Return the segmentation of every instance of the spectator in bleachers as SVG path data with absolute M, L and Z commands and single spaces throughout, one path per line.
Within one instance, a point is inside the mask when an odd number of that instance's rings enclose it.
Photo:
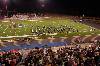
M 60 50 L 54 51 L 50 48 L 42 49 L 38 49 L 40 48 L 33 49 L 29 51 L 25 50 L 26 51 L 27 51 L 26 53 L 22 54 L 21 54 L 18 52 L 14 53 L 8 52 L 2 55 L 0 59 L 0 64 L 3 66 L 15 66 L 19 64 L 19 66 L 20 66 L 20 64 L 24 65 L 25 66 L 100 66 L 100 46 L 95 46 L 97 47 L 92 46 L 88 48 L 74 47 L 76 48 L 68 48 L 66 47 L 58 49 Z M 99 49 L 96 49 L 97 48 Z M 24 56 L 26 57 L 23 57 Z

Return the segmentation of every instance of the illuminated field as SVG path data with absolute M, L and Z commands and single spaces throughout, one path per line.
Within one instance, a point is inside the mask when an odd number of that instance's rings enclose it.
M 79 36 L 90 35 L 95 35 L 100 34 L 100 30 L 89 26 L 78 22 L 74 22 L 74 21 L 66 17 L 61 18 L 59 17 L 53 17 L 45 18 L 41 17 L 43 18 L 37 18 L 33 20 L 6 20 L 6 21 L 4 20 L 0 21 L 0 37 L 16 36 L 17 36 L 31 35 L 32 37 L 32 35 L 41 36 L 45 35 L 46 36 L 52 36 L 49 34 L 53 34 L 56 33 L 55 37 L 56 36 L 57 37 L 72 36 L 81 35 Z

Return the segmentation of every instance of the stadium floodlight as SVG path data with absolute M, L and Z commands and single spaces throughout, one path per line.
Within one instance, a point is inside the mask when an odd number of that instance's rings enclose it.
M 46 0 L 38 0 L 41 2 L 46 2 Z
M 38 0 L 39 4 L 40 2 L 41 7 L 45 7 L 45 4 L 49 1 L 47 0 Z
M 43 4 L 40 6 L 45 7 L 45 5 Z

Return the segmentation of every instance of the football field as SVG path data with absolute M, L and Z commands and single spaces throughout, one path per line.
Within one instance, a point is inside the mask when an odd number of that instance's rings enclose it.
M 93 27 L 83 24 L 79 22 L 75 22 L 75 21 L 70 19 L 66 17 L 39 17 L 41 18 L 36 18 L 28 20 L 22 20 L 12 19 L 8 19 L 0 20 L 0 35 L 1 39 L 2 37 L 17 36 L 24 36 L 26 35 L 31 36 L 35 35 L 39 37 L 51 36 L 58 37 L 62 37 L 69 36 L 67 37 L 73 36 L 77 36 L 77 35 L 81 36 L 88 35 L 96 35 L 100 34 L 100 29 L 97 29 Z

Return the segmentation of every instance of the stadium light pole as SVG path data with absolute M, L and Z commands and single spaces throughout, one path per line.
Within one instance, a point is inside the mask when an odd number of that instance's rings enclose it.
M 6 16 L 8 16 L 8 4 L 9 0 L 4 0 L 4 7 L 6 11 Z
M 41 14 L 41 15 L 45 15 L 43 13 L 45 12 L 45 8 L 47 4 L 48 1 L 49 3 L 49 0 L 38 0 L 39 7 Z
M 8 0 L 4 0 L 5 9 L 7 10 L 8 8 L 8 4 L 7 6 Z

